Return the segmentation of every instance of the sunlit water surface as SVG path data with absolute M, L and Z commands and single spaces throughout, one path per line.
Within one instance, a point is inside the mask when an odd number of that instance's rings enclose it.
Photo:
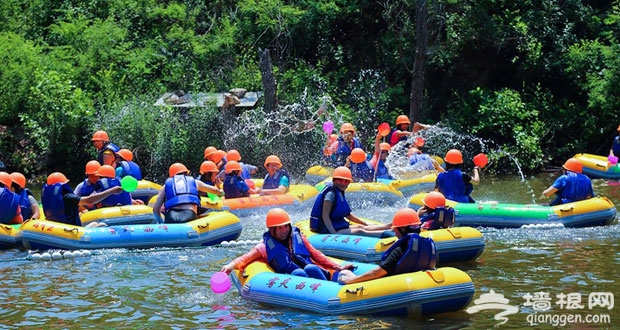
M 210 290 L 209 277 L 225 263 L 247 251 L 251 244 L 223 248 L 217 246 L 195 249 L 156 249 L 143 251 L 121 250 L 95 251 L 91 257 L 41 262 L 28 260 L 28 252 L 16 250 L 0 251 L 0 271 L 4 280 L 0 290 L 0 329 L 35 328 L 82 328 L 189 329 L 224 328 L 240 329 L 273 328 L 373 329 L 382 328 L 476 329 L 493 328 L 501 322 L 493 317 L 502 310 L 484 310 L 471 314 L 464 311 L 421 318 L 385 318 L 364 316 L 326 316 L 289 309 L 275 308 L 242 299 L 234 288 L 225 294 L 215 294 Z M 486 249 L 478 261 L 451 265 L 461 268 L 471 276 L 476 288 L 475 299 L 492 290 L 510 300 L 507 304 L 520 307 L 518 313 L 507 316 L 508 320 L 497 328 L 529 328 L 528 318 L 535 314 L 581 315 L 584 319 L 589 314 L 608 315 L 612 323 L 566 324 L 569 328 L 610 328 L 620 317 L 620 308 L 588 307 L 588 295 L 598 292 L 620 293 L 616 280 L 620 261 L 618 223 L 605 227 L 574 229 L 480 229 L 486 238 Z M 473 194 L 476 200 L 496 200 L 501 202 L 534 203 L 543 189 L 552 183 L 557 174 L 545 173 L 522 181 L 520 177 L 484 178 Z M 240 240 L 259 240 L 264 229 L 264 213 L 242 218 L 244 229 Z M 397 209 L 406 205 L 407 199 L 393 207 L 373 207 L 354 211 L 359 215 L 387 222 Z M 524 295 L 545 292 L 553 299 L 549 311 L 541 312 L 525 304 Z M 595 192 L 608 197 L 617 203 L 620 199 L 620 187 L 617 182 L 594 180 Z M 555 304 L 558 294 L 580 294 L 584 309 L 566 310 Z M 295 220 L 307 218 L 309 213 L 308 208 L 291 214 Z M 551 328 L 554 324 L 538 323 L 536 327 Z

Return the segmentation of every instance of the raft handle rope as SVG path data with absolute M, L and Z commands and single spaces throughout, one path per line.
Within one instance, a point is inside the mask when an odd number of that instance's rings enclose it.
M 345 292 L 347 293 L 356 294 L 359 292 L 364 290 L 364 287 L 359 287 L 354 290 L 348 289 L 347 288 Z

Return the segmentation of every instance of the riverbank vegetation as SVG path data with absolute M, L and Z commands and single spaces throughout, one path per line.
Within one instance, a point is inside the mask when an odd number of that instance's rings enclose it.
M 548 164 L 559 164 L 576 152 L 607 154 L 620 119 L 620 2 L 571 0 L 512 1 L 494 0 L 410 0 L 406 1 L 344 0 L 242 0 L 238 1 L 72 0 L 7 0 L 0 2 L 0 157 L 10 169 L 36 175 L 59 169 L 79 177 L 84 163 L 95 155 L 89 138 L 96 129 L 106 129 L 115 143 L 133 149 L 148 173 L 162 173 L 171 161 L 183 161 L 197 169 L 206 145 L 240 149 L 248 162 L 261 165 L 268 149 L 291 157 L 303 171 L 318 155 L 324 141 L 319 125 L 328 118 L 353 122 L 370 147 L 376 125 L 384 120 L 392 124 L 397 115 L 405 113 L 418 122 L 437 123 L 463 134 L 472 134 L 491 141 L 516 158 L 526 171 L 536 171 Z M 258 121 L 261 127 L 248 132 L 241 125 L 232 132 L 218 107 L 193 108 L 180 115 L 177 108 L 153 106 L 162 94 L 176 90 L 192 92 L 224 92 L 236 87 L 258 92 L 275 87 L 275 107 L 239 118 L 239 123 Z M 267 53 L 276 86 L 267 86 L 260 58 Z M 258 106 L 273 100 L 263 98 Z

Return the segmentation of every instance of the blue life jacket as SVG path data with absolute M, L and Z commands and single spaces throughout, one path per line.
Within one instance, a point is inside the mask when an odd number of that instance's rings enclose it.
M 407 235 L 396 242 L 382 255 L 381 260 L 385 260 L 392 250 L 404 244 L 408 245 L 406 251 L 398 262 L 393 275 L 408 273 L 424 270 L 430 270 L 435 269 L 436 261 L 436 245 L 432 239 L 419 236 L 418 234 L 413 233 Z
M 302 238 L 299 228 L 293 226 L 291 234 L 291 250 L 286 246 L 270 235 L 268 230 L 263 236 L 267 257 L 268 263 L 276 273 L 289 274 L 295 270 L 300 268 L 302 269 L 309 264 L 313 264 L 308 250 L 304 244 Z
M 338 141 L 338 147 L 334 154 L 336 158 L 335 162 L 337 166 L 344 166 L 346 162 L 346 158 L 351 154 L 352 149 L 359 148 L 364 149 L 359 139 L 355 137 L 352 140 L 353 148 L 350 143 L 345 142 L 343 138 L 339 136 Z
M 70 219 L 67 214 L 64 202 L 63 201 L 63 195 L 66 193 L 73 193 L 73 189 L 67 184 L 58 183 L 53 185 L 45 185 L 42 189 L 42 197 L 41 199 L 45 217 L 48 220 L 79 226 L 82 226 L 77 210 L 73 213 L 74 217 Z
M 249 192 L 249 188 L 243 179 L 237 175 L 231 174 L 226 174 L 223 184 L 223 189 L 225 194 L 225 198 L 233 198 L 248 197 L 250 196 Z
M 354 182 L 373 182 L 374 176 L 374 170 L 368 160 L 361 163 L 356 163 L 350 162 L 350 168 L 352 176 Z
M 24 220 L 31 219 L 32 215 L 32 207 L 31 209 L 32 204 L 30 201 L 29 196 L 34 196 L 30 190 L 26 188 L 23 188 L 19 195 L 19 204 L 21 209 L 21 213 L 22 217 Z
M 620 136 L 616 136 L 613 141 L 612 148 L 613 152 L 616 157 L 620 157 Z
M 290 181 L 290 176 L 287 171 L 283 169 L 280 169 L 275 172 L 274 176 L 270 176 L 269 174 L 266 175 L 263 182 L 263 188 L 266 189 L 276 189 L 279 187 L 280 179 L 281 181 L 282 177 L 286 177 L 289 178 L 289 183 Z M 287 191 L 288 189 L 290 187 L 287 187 Z
M 426 214 L 421 217 L 420 220 L 422 224 L 422 228 L 429 230 L 433 230 L 443 228 L 449 228 L 454 224 L 455 220 L 455 210 L 448 206 L 444 207 L 438 207 L 433 211 Z
M 90 182 L 88 178 L 86 178 L 83 182 L 80 188 L 80 190 L 78 195 L 83 196 L 89 196 L 92 194 L 100 187 L 99 182 L 94 183 L 94 184 Z
M 193 177 L 181 174 L 177 174 L 172 177 L 167 179 L 165 183 L 165 197 L 166 195 L 165 209 L 168 210 L 172 209 L 176 206 L 183 204 L 194 204 L 200 207 L 200 198 L 199 198 L 197 185 Z
M 466 189 L 462 173 L 460 169 L 452 169 L 438 174 L 436 181 L 440 191 L 448 199 L 459 202 L 465 203 L 469 203 L 470 201 L 466 193 Z
M 116 145 L 114 143 L 108 142 L 103 148 L 98 151 L 98 160 L 100 164 L 103 164 L 103 154 L 106 150 L 110 150 L 115 154 L 121 149 Z
M 107 197 L 99 203 L 104 207 L 108 207 L 122 205 L 131 205 L 132 203 L 131 196 L 128 192 L 124 191 L 122 193 L 116 194 L 112 194 Z M 99 193 L 113 187 L 121 186 L 121 181 L 117 178 L 107 178 L 101 177 L 98 183 L 98 188 L 95 190 Z
M 409 165 L 408 169 L 418 171 L 430 171 L 435 169 L 431 158 L 428 154 L 419 154 L 413 153 L 409 158 Z
M 558 192 L 558 197 L 549 205 L 555 205 L 562 204 L 584 200 L 588 198 L 593 196 L 593 192 L 591 182 L 589 178 L 586 175 L 569 171 L 567 171 L 565 175 L 568 176 L 567 185 Z
M 142 180 L 142 175 L 140 167 L 134 162 L 132 161 L 121 161 L 119 165 L 122 168 L 123 172 L 122 178 L 123 177 L 128 175 L 133 177 L 137 180 Z
M 0 187 L 0 223 L 5 224 L 9 224 L 17 214 L 18 208 L 20 204 L 20 197 L 9 189 L 4 187 Z
M 388 179 L 393 179 L 393 178 L 389 173 L 389 171 L 384 161 L 379 159 L 378 161 L 377 170 L 377 178 Z
M 345 197 L 344 192 L 337 188 L 331 183 L 325 185 L 324 189 L 318 195 L 311 211 L 310 223 L 310 227 L 312 231 L 325 234 L 329 233 L 322 218 L 323 206 L 325 196 L 329 191 L 333 191 L 336 197 L 330 212 L 330 216 L 333 226 L 336 231 L 346 228 L 350 226 L 348 222 L 344 217 L 347 216 L 351 213 L 351 209 Z
M 248 165 L 244 164 L 244 163 L 239 161 L 239 163 L 241 166 L 242 170 L 240 175 L 242 179 L 246 180 L 247 179 L 251 179 L 251 175 L 249 170 Z

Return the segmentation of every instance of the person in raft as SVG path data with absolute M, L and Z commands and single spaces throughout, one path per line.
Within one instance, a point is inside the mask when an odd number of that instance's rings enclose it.
M 32 219 L 39 219 L 40 217 L 39 204 L 33 194 L 26 186 L 27 181 L 25 177 L 22 173 L 16 172 L 12 172 L 10 176 L 12 180 L 12 191 L 20 197 L 20 206 L 22 218 L 25 220 Z
M 339 264 L 331 260 L 311 245 L 298 228 L 291 225 L 290 217 L 286 211 L 280 208 L 273 208 L 268 213 L 266 217 L 267 232 L 263 234 L 263 241 L 254 246 L 249 252 L 235 259 L 222 267 L 220 271 L 228 274 L 235 268 L 241 270 L 254 261 L 266 262 L 276 273 L 287 274 L 324 280 L 336 281 L 341 273 L 351 273 L 352 264 Z
M 381 142 L 382 137 L 381 134 L 377 134 L 375 141 L 375 146 L 374 153 L 370 161 L 372 167 L 376 173 L 376 178 L 389 179 L 393 179 L 392 175 L 389 172 L 389 170 L 385 163 L 388 156 L 391 150 L 390 144 L 386 142 Z
M 200 176 L 196 178 L 208 185 L 216 187 L 221 187 L 221 182 L 217 176 L 219 171 L 216 164 L 211 161 L 203 161 L 199 170 Z M 202 192 L 198 191 L 200 196 L 207 196 L 207 193 Z
M 49 174 L 43 188 L 41 197 L 44 214 L 47 220 L 78 226 L 82 226 L 79 214 L 79 206 L 95 204 L 114 194 L 122 193 L 123 189 L 119 186 L 115 186 L 101 192 L 95 193 L 88 196 L 80 196 L 75 194 L 68 184 L 69 181 L 63 173 L 57 172 Z M 95 227 L 106 226 L 106 223 L 96 222 L 92 222 L 85 227 Z
M 381 261 L 377 267 L 359 275 L 355 275 L 351 273 L 341 273 L 337 281 L 342 284 L 349 284 L 367 281 L 387 276 L 409 273 L 418 271 L 435 269 L 436 259 L 436 246 L 432 239 L 419 236 L 421 222 L 415 210 L 409 208 L 405 208 L 396 212 L 392 221 L 392 229 L 398 239 L 381 257 Z
M 352 150 L 351 155 L 347 159 L 345 165 L 351 171 L 352 175 L 353 182 L 373 182 L 374 178 L 374 169 L 371 164 L 367 159 L 367 154 L 360 148 L 356 148 Z
M 9 173 L 0 170 L 0 224 L 19 224 L 23 223 L 23 218 L 21 214 L 20 200 L 20 196 L 12 191 L 11 188 L 13 182 Z
M 116 162 L 115 166 L 116 176 L 121 179 L 126 176 L 131 176 L 138 180 L 143 180 L 142 172 L 140 167 L 137 163 L 133 162 L 133 153 L 128 149 L 120 149 L 116 154 Z
M 116 173 L 114 167 L 110 165 L 103 165 L 97 170 L 96 175 L 100 178 L 96 186 L 96 192 L 100 192 L 115 186 L 121 186 L 121 180 L 116 177 Z M 97 206 L 98 208 L 107 207 L 129 205 L 142 205 L 145 203 L 141 200 L 133 200 L 129 192 L 125 191 L 121 193 L 109 196 L 100 202 Z
M 609 156 L 611 156 L 620 157 L 620 124 L 617 129 L 618 133 L 618 134 L 613 140 L 611 148 L 609 152 Z
M 390 224 L 376 225 L 369 225 L 351 213 L 351 209 L 345 197 L 345 192 L 347 188 L 352 181 L 352 176 L 351 171 L 346 167 L 342 166 L 335 169 L 332 176 L 332 183 L 327 183 L 316 199 L 311 212 L 310 223 L 310 229 L 315 232 L 322 234 L 345 234 L 378 237 L 389 237 L 394 235 L 390 229 Z M 356 223 L 352 226 L 349 221 Z
M 340 137 L 338 137 L 337 141 L 332 144 L 331 149 L 334 165 L 339 166 L 344 166 L 346 162 L 347 157 L 349 157 L 353 149 L 358 148 L 363 149 L 363 146 L 359 138 L 355 137 L 355 130 L 354 126 L 350 123 L 345 123 L 341 125 L 340 132 Z
M 563 175 L 557 178 L 552 185 L 542 192 L 541 199 L 546 199 L 555 193 L 558 196 L 548 205 L 558 205 L 592 198 L 594 194 L 591 181 L 587 175 L 582 174 L 583 165 L 577 158 L 569 158 L 563 166 Z
M 444 159 L 446 163 L 446 170 L 438 174 L 436 181 L 435 190 L 441 192 L 447 199 L 463 203 L 473 203 L 475 202 L 470 195 L 473 190 L 473 184 L 478 184 L 480 181 L 478 166 L 475 166 L 473 170 L 473 176 L 462 172 L 461 169 L 463 162 L 463 157 L 460 151 L 456 149 L 451 149 L 446 154 Z
M 390 146 L 394 146 L 401 141 L 405 141 L 413 134 L 409 130 L 410 121 L 407 115 L 399 115 L 396 120 L 395 128 L 391 131 L 388 139 Z
M 262 195 L 273 195 L 284 194 L 288 191 L 290 184 L 290 176 L 287 170 L 282 168 L 282 164 L 278 156 L 274 155 L 269 155 L 265 160 L 264 165 L 268 173 L 265 177 L 263 183 L 260 193 Z
M 223 184 L 223 189 L 225 198 L 230 199 L 235 198 L 248 197 L 252 194 L 256 194 L 260 193 L 260 188 L 251 188 L 247 183 L 241 176 L 243 169 L 241 165 L 236 161 L 232 160 L 227 162 L 225 166 L 225 176 Z
M 427 194 L 423 199 L 423 206 L 418 209 L 417 213 L 422 224 L 422 229 L 427 230 L 432 230 L 451 227 L 455 221 L 455 213 L 454 209 L 446 205 L 446 198 L 442 193 L 434 191 Z
M 198 215 L 198 210 L 200 203 L 199 191 L 221 194 L 223 192 L 216 187 L 206 184 L 199 180 L 196 180 L 189 175 L 189 171 L 184 164 L 178 163 L 174 163 L 169 168 L 169 177 L 159 192 L 153 208 L 153 212 L 156 222 L 161 223 L 184 223 L 196 219 Z M 164 214 L 165 222 L 161 216 L 161 209 L 163 205 L 165 209 Z
M 92 139 L 93 144 L 97 151 L 98 155 L 98 162 L 103 165 L 112 165 L 116 159 L 116 154 L 120 149 L 118 146 L 110 142 L 107 132 L 102 130 L 94 132 Z

